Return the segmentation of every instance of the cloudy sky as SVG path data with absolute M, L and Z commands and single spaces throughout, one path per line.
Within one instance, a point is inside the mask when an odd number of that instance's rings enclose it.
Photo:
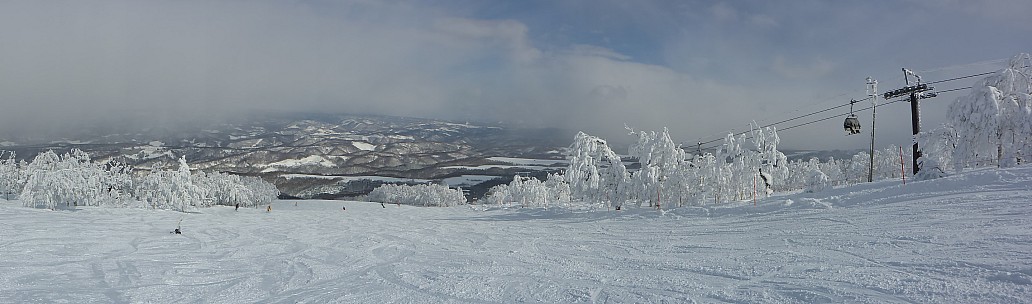
M 129 116 L 174 123 L 192 118 L 219 118 L 253 110 L 313 112 L 367 113 L 568 128 L 619 140 L 625 135 L 624 124 L 640 129 L 670 128 L 675 139 L 689 144 L 746 129 L 749 122 L 770 123 L 864 98 L 864 78 L 875 77 L 882 92 L 903 86 L 902 66 L 917 71 L 927 82 L 999 69 L 1011 55 L 1032 51 L 1032 0 L 788 1 L 640 1 L 604 0 L 534 1 L 440 0 L 436 1 L 352 0 L 236 1 L 0 1 L 0 128 L 22 132 L 50 128 L 77 128 L 97 123 L 115 124 Z M 784 146 L 800 148 L 862 148 L 869 144 L 869 136 L 844 136 L 841 117 L 780 133 Z M 879 145 L 910 144 L 909 106 L 902 102 L 878 108 Z M 965 93 L 947 93 L 922 103 L 925 129 L 942 123 L 947 105 Z M 970 86 L 974 79 L 937 84 L 941 90 Z M 835 114 L 831 112 L 784 124 L 782 128 Z M 858 113 L 868 131 L 870 111 Z

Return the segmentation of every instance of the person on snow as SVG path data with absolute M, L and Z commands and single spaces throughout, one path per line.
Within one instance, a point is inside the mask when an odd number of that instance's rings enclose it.
M 182 217 L 177 224 L 177 227 L 171 232 L 169 233 L 178 234 L 182 234 L 181 227 Z

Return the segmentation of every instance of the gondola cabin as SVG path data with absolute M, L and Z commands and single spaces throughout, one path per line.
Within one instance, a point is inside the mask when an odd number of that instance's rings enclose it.
M 860 123 L 855 114 L 851 114 L 844 120 L 844 129 L 847 133 L 847 135 L 858 134 L 860 133 L 861 127 Z

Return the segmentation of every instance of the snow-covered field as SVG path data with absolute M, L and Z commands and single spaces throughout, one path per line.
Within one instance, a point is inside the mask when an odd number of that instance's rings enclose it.
M 31 209 L 0 200 L 0 303 L 250 302 L 367 303 L 406 302 L 432 303 L 451 302 L 503 303 L 526 302 L 590 303 L 791 302 L 836 302 L 1009 303 L 1032 302 L 1032 166 L 1002 170 L 984 169 L 939 180 L 902 184 L 892 180 L 828 190 L 817 194 L 792 194 L 727 205 L 686 208 L 665 212 L 645 208 L 620 211 L 582 211 L 472 207 L 426 208 L 337 201 L 279 201 L 268 214 L 262 209 L 211 208 L 188 214 L 159 210 L 83 208 L 71 212 Z M 169 234 L 181 218 L 184 235 Z

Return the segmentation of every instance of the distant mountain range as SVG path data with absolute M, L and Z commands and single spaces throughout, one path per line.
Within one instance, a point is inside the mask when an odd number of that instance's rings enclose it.
M 517 174 L 541 175 L 564 167 L 562 150 L 573 139 L 573 132 L 553 129 L 525 129 L 411 118 L 365 115 L 286 114 L 260 114 L 233 122 L 203 127 L 183 128 L 191 131 L 145 129 L 137 132 L 93 134 L 80 131 L 75 137 L 56 140 L 30 140 L 0 139 L 0 150 L 15 151 L 19 158 L 30 159 L 40 152 L 50 149 L 60 152 L 76 148 L 88 152 L 97 162 L 116 161 L 131 164 L 139 171 L 176 166 L 179 157 L 184 156 L 194 169 L 260 176 L 276 184 L 285 196 L 305 198 L 331 198 L 363 194 L 385 182 L 454 182 L 453 186 L 472 187 L 498 177 L 511 177 Z M 527 165 L 533 160 L 556 160 L 552 163 Z
M 561 171 L 566 165 L 564 150 L 572 142 L 574 131 L 554 129 L 534 129 L 411 118 L 369 115 L 289 114 L 266 114 L 251 114 L 245 119 L 204 126 L 193 125 L 176 130 L 152 128 L 128 132 L 78 130 L 74 138 L 50 139 L 0 139 L 0 150 L 14 151 L 20 159 L 30 159 L 41 151 L 52 150 L 62 153 L 74 148 L 88 152 L 98 162 L 116 161 L 133 165 L 138 172 L 176 167 L 179 157 L 185 156 L 192 168 L 263 177 L 277 185 L 285 197 L 310 198 L 335 198 L 362 195 L 383 183 L 418 183 L 437 182 L 468 189 L 471 197 L 480 197 L 492 186 L 508 182 L 516 175 L 544 177 L 547 173 Z M 828 158 L 849 158 L 857 151 L 821 151 L 790 150 L 784 151 L 791 159 Z M 627 149 L 614 147 L 619 153 Z

